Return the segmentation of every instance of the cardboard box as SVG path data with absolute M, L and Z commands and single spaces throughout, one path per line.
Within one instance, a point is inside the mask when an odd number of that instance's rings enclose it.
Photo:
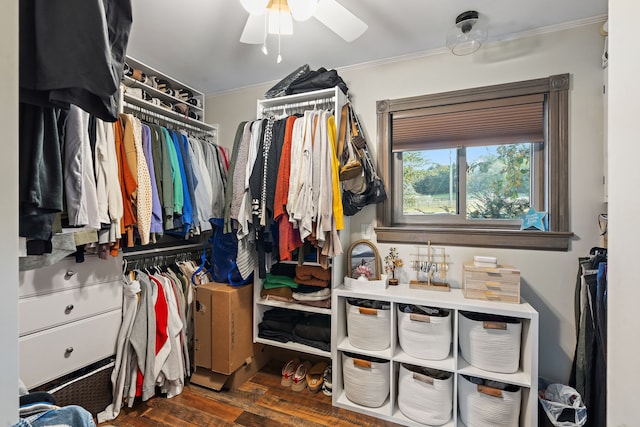
M 189 382 L 218 391 L 223 389 L 232 390 L 236 390 L 243 384 L 250 379 L 268 363 L 270 359 L 270 354 L 269 350 L 265 345 L 257 343 L 253 345 L 253 351 L 254 355 L 247 364 L 243 365 L 230 375 L 214 372 L 205 368 L 197 367 Z
M 196 289 L 195 328 L 195 365 L 216 372 L 227 375 L 234 373 L 237 369 L 251 361 L 253 356 L 252 315 L 253 292 L 252 285 L 247 285 L 236 287 L 220 283 L 209 283 L 200 285 Z

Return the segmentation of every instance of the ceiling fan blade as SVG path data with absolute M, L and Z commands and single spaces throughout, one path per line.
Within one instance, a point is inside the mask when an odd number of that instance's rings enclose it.
M 319 0 L 314 17 L 330 29 L 336 33 L 346 41 L 351 42 L 361 36 L 367 30 L 368 25 L 340 4 L 335 0 Z
M 261 44 L 264 42 L 265 20 L 264 15 L 249 15 L 243 31 L 240 38 L 240 42 L 248 44 Z

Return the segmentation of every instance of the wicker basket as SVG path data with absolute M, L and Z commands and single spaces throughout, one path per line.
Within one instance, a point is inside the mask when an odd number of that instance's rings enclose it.
M 518 427 L 521 405 L 521 387 L 478 379 L 470 377 L 460 376 L 458 383 L 458 402 L 460 418 L 466 426 L 491 427 Z M 471 381 L 476 380 L 484 385 L 475 384 Z M 501 389 L 495 387 L 499 385 Z
M 347 399 L 354 403 L 368 407 L 379 407 L 383 405 L 390 392 L 390 361 L 347 353 L 342 353 L 342 360 L 344 389 Z
M 452 338 L 451 313 L 447 311 L 446 315 L 431 316 L 422 314 L 405 312 L 401 311 L 401 306 L 398 306 L 398 337 L 401 348 L 410 356 L 422 359 L 435 360 L 441 360 L 446 358 L 450 353 Z
M 48 391 L 55 399 L 58 406 L 77 405 L 83 407 L 95 417 L 99 412 L 104 410 L 112 401 L 112 393 L 111 374 L 113 370 L 114 363 L 112 362 L 105 365 L 94 369 Z
M 390 307 L 388 303 L 372 301 L 385 308 L 374 309 L 351 304 L 349 299 L 346 304 L 347 314 L 347 333 L 350 344 L 355 347 L 368 350 L 383 350 L 390 347 Z
M 490 372 L 507 373 L 514 373 L 519 369 L 521 342 L 521 333 L 522 327 L 521 320 L 504 316 L 487 315 L 480 313 L 474 313 L 460 312 L 459 325 L 459 343 L 461 356 L 471 365 Z
M 437 426 L 444 424 L 451 419 L 453 403 L 453 374 L 441 371 L 402 364 L 399 369 L 398 390 L 398 406 L 400 410 L 407 418 L 420 423 Z

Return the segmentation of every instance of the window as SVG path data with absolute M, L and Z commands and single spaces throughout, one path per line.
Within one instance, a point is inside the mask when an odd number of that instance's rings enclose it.
M 430 241 L 437 244 L 475 246 L 567 250 L 569 238 L 573 235 L 568 230 L 568 138 L 567 131 L 569 74 L 547 78 L 453 92 L 378 102 L 379 166 L 390 195 L 389 199 L 378 206 L 378 240 L 382 242 L 410 243 Z M 521 231 L 519 216 L 530 208 L 547 212 L 549 232 Z

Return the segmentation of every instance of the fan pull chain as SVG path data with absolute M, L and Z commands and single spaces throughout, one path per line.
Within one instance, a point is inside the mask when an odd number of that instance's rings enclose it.
M 281 35 L 279 31 L 278 36 L 278 50 L 277 63 L 281 63 L 282 62 L 281 49 Z
M 263 40 L 263 44 L 261 50 L 263 54 L 267 56 L 268 54 L 267 44 L 268 28 L 267 30 L 268 22 L 268 15 L 266 12 L 265 14 L 264 29 Z

